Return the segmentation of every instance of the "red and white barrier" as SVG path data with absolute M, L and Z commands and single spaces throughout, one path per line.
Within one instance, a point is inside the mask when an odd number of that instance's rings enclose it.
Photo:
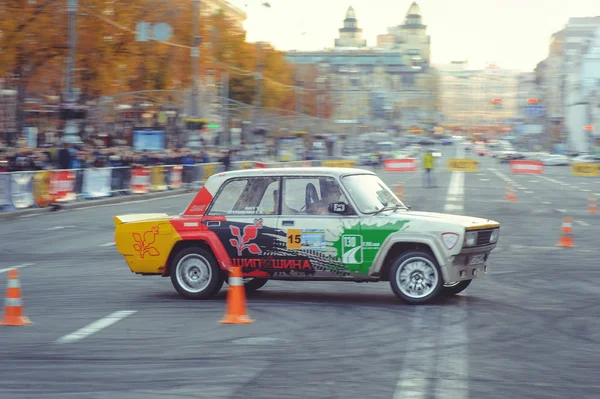
M 171 188 L 176 189 L 180 188 L 182 185 L 182 166 L 173 166 L 171 169 L 170 176 L 170 180 L 169 178 Z
M 417 170 L 417 160 L 413 158 L 407 158 L 405 159 L 392 159 L 384 160 L 384 170 L 388 172 L 413 172 Z
M 134 168 L 131 173 L 131 178 L 130 185 L 132 193 L 137 194 L 146 193 L 150 192 L 151 186 L 150 184 L 151 182 L 150 174 L 151 172 L 149 168 Z
M 516 160 L 511 160 L 510 163 L 511 172 L 515 174 L 542 174 L 544 169 L 544 164 L 538 161 Z
M 74 201 L 76 198 L 75 187 L 76 173 L 66 170 L 64 171 L 52 171 L 50 178 L 50 182 L 49 192 L 56 202 L 61 202 Z

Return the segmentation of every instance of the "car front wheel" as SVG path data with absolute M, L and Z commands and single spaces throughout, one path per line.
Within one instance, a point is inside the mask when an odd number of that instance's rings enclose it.
M 449 296 L 455 295 L 463 291 L 471 284 L 472 280 L 465 280 L 463 281 L 452 282 L 450 283 L 444 284 L 442 291 L 442 295 Z
M 443 287 L 443 280 L 438 263 L 432 255 L 426 252 L 418 251 L 411 251 L 400 255 L 391 267 L 389 279 L 392 290 L 402 300 L 410 304 L 423 304 L 433 299 L 439 295 Z
M 170 273 L 171 281 L 174 287 L 181 296 L 187 299 L 206 299 L 211 297 L 217 293 L 221 288 L 223 284 L 223 277 L 215 259 L 211 253 L 200 247 L 189 247 L 181 250 L 173 259 Z

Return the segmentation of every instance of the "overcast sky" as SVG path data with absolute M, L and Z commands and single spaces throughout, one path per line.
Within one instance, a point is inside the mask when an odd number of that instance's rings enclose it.
M 547 55 L 550 35 L 564 27 L 569 17 L 600 16 L 600 0 L 420 0 L 420 5 L 424 22 L 432 42 L 432 63 L 441 63 L 468 59 L 470 68 L 479 68 L 490 63 L 495 63 L 504 68 L 530 71 Z M 386 33 L 389 26 L 395 26 L 402 23 L 413 0 L 228 0 L 247 12 L 246 26 L 249 41 L 264 40 L 283 50 L 317 50 L 332 46 L 342 25 L 348 6 L 352 5 L 368 45 L 375 45 L 377 34 Z M 271 4 L 270 8 L 260 6 L 266 1 Z

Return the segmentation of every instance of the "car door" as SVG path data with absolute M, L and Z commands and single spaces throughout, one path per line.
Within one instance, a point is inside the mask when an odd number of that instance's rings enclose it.
M 306 176 L 284 177 L 282 183 L 281 213 L 278 223 L 278 228 L 285 236 L 285 247 L 281 252 L 279 261 L 274 266 L 273 272 L 282 277 L 304 277 L 351 278 L 361 270 L 362 254 L 359 218 L 351 207 L 344 213 L 332 213 L 327 210 L 328 205 L 335 202 L 343 202 L 349 205 L 347 197 L 336 180 L 332 177 Z M 354 238 L 354 247 L 349 246 L 348 246 Z
M 265 271 L 269 268 L 267 264 L 272 251 L 283 238 L 277 236 L 277 229 L 280 183 L 280 177 L 261 176 L 259 177 L 247 177 L 230 179 L 224 183 L 216 195 L 203 220 L 208 229 L 216 233 L 232 261 L 233 265 L 241 267 L 246 275 L 259 276 L 266 276 Z

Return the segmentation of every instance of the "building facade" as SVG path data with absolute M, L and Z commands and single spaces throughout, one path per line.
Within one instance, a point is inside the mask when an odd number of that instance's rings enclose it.
M 581 152 L 596 151 L 592 148 L 598 134 L 598 126 L 592 130 L 588 128 L 595 124 L 595 117 L 598 87 L 597 80 L 598 29 L 600 28 L 600 17 L 585 17 L 581 18 L 570 18 L 564 29 L 552 35 L 547 58 L 538 64 L 536 70 L 537 80 L 547 112 L 546 117 L 546 131 L 555 137 L 557 130 L 560 130 L 560 140 L 566 150 Z
M 494 129 L 500 131 L 518 116 L 519 87 L 518 72 L 510 70 L 502 69 L 495 65 L 491 65 L 481 70 L 470 69 L 467 61 L 457 61 L 450 64 L 437 66 L 439 77 L 439 107 L 442 120 L 441 124 L 447 128 L 470 131 Z
M 331 118 L 341 125 L 355 126 L 354 132 L 358 134 L 358 126 L 367 126 L 376 130 L 391 126 L 404 130 L 417 128 L 432 131 L 437 122 L 437 72 L 429 63 L 429 38 L 421 21 L 420 11 L 417 4 L 413 2 L 406 16 L 404 24 L 394 28 L 390 28 L 389 33 L 378 38 L 379 46 L 372 48 L 367 47 L 362 35 L 354 9 L 349 8 L 338 38 L 333 48 L 321 51 L 303 52 L 290 51 L 286 56 L 287 61 L 297 65 L 314 65 L 319 72 L 318 78 L 334 102 Z

